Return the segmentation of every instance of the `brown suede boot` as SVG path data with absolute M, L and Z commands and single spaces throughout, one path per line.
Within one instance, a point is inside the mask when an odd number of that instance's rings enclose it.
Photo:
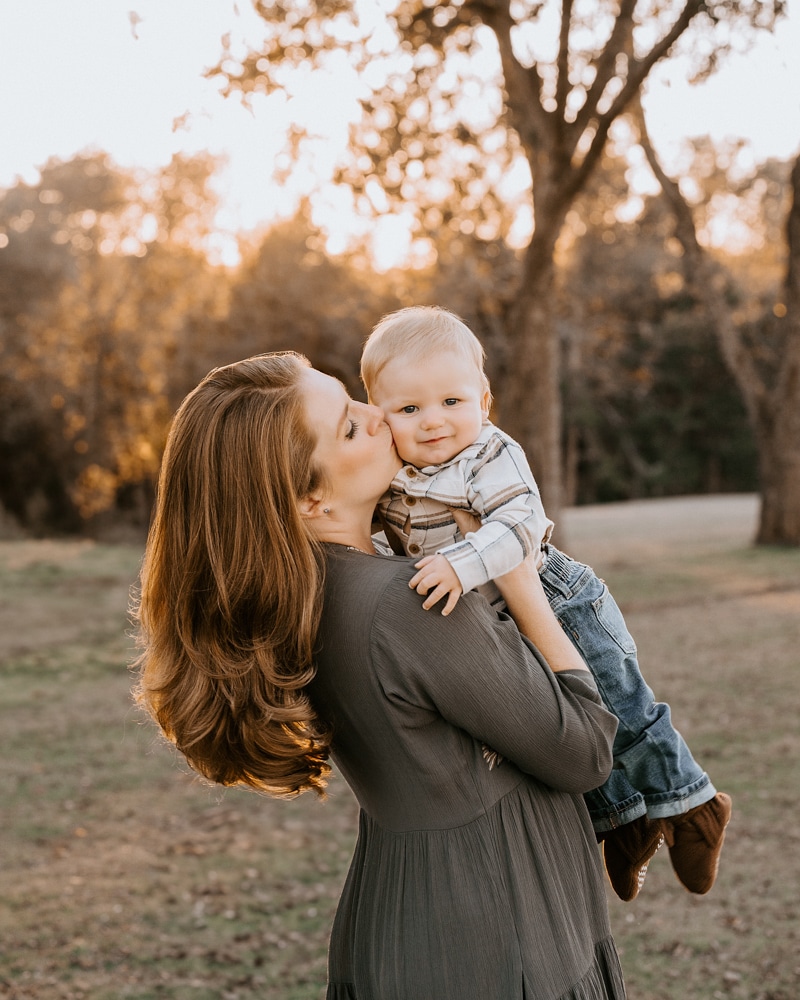
M 631 901 L 637 896 L 644 882 L 649 862 L 664 841 L 659 821 L 649 821 L 646 816 L 640 816 L 634 820 L 604 834 L 603 845 L 603 854 L 607 872 L 612 886 L 617 895 L 624 901 Z
M 732 814 L 732 801 L 727 794 L 720 792 L 713 799 L 696 807 L 681 815 L 660 820 L 661 828 L 668 846 L 673 868 L 680 882 L 692 893 L 705 894 L 712 888 L 716 878 L 726 827 Z

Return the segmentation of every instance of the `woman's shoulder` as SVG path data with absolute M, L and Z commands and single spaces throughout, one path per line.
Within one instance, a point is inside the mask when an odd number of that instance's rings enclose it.
M 409 587 L 409 582 L 416 572 L 414 558 L 381 552 L 374 555 L 337 545 L 326 545 L 326 567 L 323 617 L 330 622 L 348 619 L 351 628 L 358 622 L 376 639 L 379 634 L 386 640 L 414 644 L 414 637 L 439 632 L 445 619 L 434 611 L 422 610 L 423 597 Z
M 415 646 L 419 643 L 453 643 L 454 634 L 467 641 L 478 641 L 497 624 L 497 614 L 477 591 L 462 595 L 453 614 L 445 618 L 440 612 L 441 605 L 426 611 L 422 606 L 424 598 L 408 585 L 416 571 L 414 558 L 389 554 L 370 555 L 341 546 L 326 546 L 328 556 L 325 595 L 328 613 L 348 610 L 351 618 L 368 618 L 373 636 L 382 635 L 387 642 L 393 637 L 403 645 Z
M 394 555 L 389 548 L 370 554 L 342 545 L 327 544 L 325 548 L 326 566 L 326 600 L 346 595 L 347 600 L 357 607 L 379 603 L 387 589 L 398 589 L 402 594 L 402 588 L 409 589 L 407 585 L 415 571 L 411 557 Z
M 486 599 L 476 591 L 462 595 L 450 616 L 441 615 L 441 605 L 429 610 L 422 609 L 424 598 L 408 585 L 416 572 L 415 559 L 404 556 L 365 553 L 339 545 L 326 545 L 327 565 L 323 617 L 329 624 L 347 622 L 349 630 L 358 629 L 372 636 L 372 644 L 405 649 L 410 652 L 417 648 L 450 650 L 455 646 L 471 646 L 485 651 L 486 645 L 495 646 L 506 630 L 517 631 L 511 620 L 504 616 L 502 621 Z

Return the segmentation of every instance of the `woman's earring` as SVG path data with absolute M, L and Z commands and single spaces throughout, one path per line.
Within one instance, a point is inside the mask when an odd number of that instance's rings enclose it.
M 327 508 L 327 507 L 323 509 L 324 514 L 330 514 L 330 508 Z

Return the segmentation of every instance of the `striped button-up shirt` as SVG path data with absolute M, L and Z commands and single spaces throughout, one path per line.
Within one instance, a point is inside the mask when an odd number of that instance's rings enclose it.
M 554 524 L 545 514 L 537 485 L 522 447 L 497 427 L 487 422 L 475 442 L 446 463 L 420 469 L 406 464 L 396 476 L 379 506 L 384 519 L 400 538 L 407 553 L 414 558 L 439 552 L 449 560 L 465 593 L 511 570 L 548 541 Z M 449 508 L 468 510 L 480 517 L 483 526 L 462 538 Z

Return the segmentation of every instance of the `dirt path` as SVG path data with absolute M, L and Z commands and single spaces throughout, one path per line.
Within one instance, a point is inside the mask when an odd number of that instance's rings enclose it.
M 625 564 L 644 558 L 658 559 L 679 549 L 694 548 L 698 551 L 716 551 L 730 547 L 738 540 L 743 548 L 753 542 L 757 527 L 759 500 L 755 494 L 731 494 L 635 501 L 566 509 L 563 516 L 564 538 L 562 545 L 572 555 L 598 567 Z

